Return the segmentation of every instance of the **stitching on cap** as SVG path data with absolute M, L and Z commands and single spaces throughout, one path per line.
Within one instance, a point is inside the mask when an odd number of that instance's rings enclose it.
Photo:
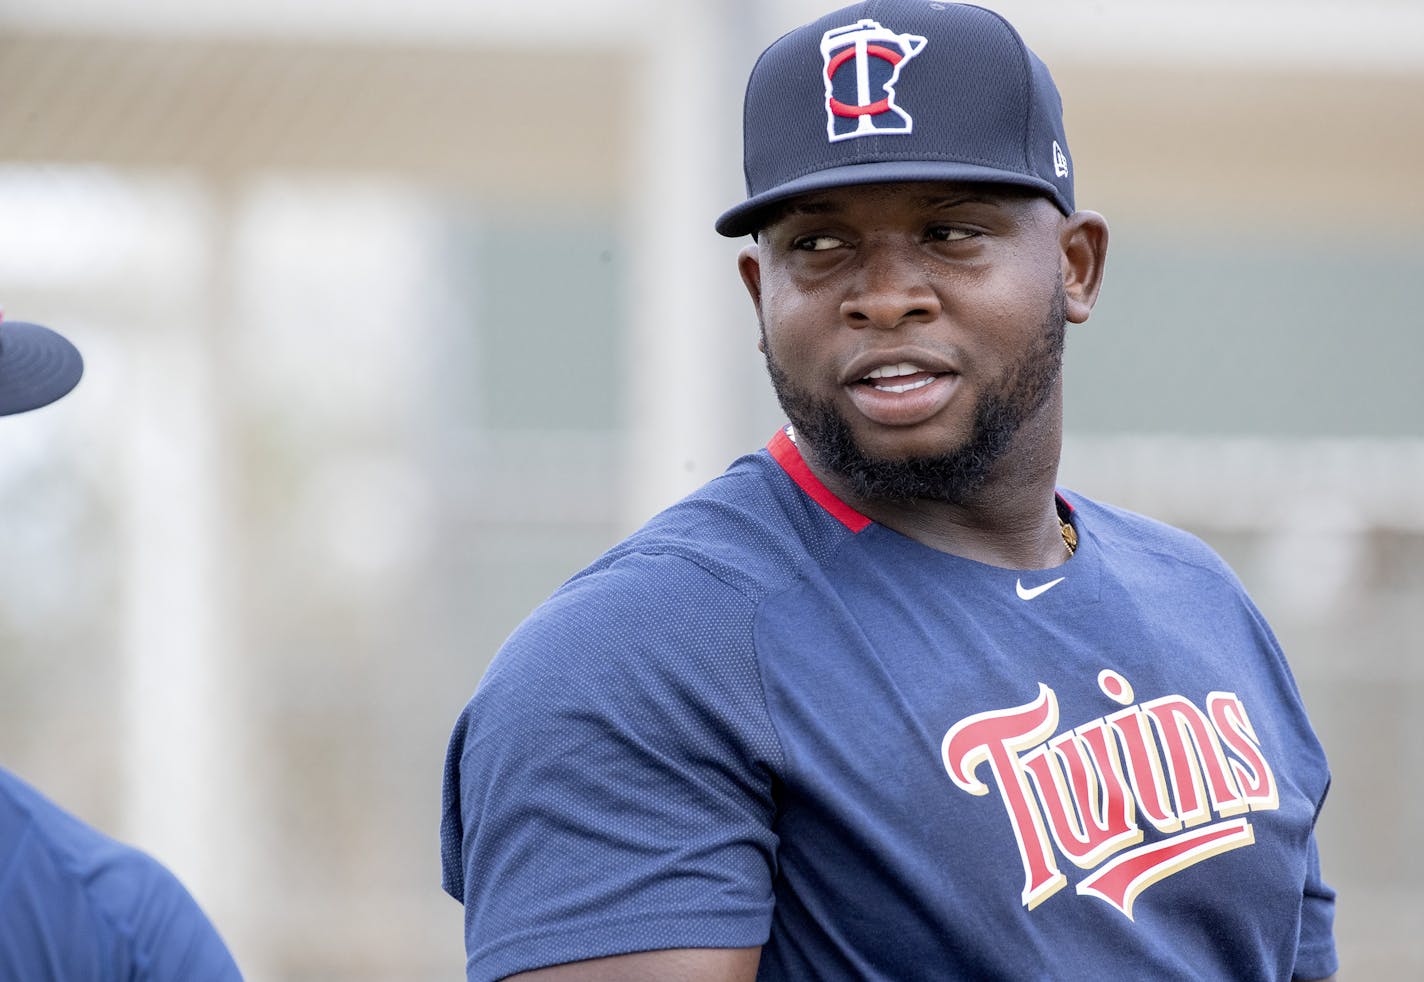
M 997 12 L 983 8 L 1004 26 L 1015 43 L 1023 75 L 1021 86 L 1027 90 L 1027 105 L 1028 111 L 1025 115 L 1024 128 L 1021 144 L 1025 167 L 1037 176 L 1031 162 L 1032 158 L 1029 152 L 1029 146 L 1036 103 L 1033 97 L 1035 81 L 1033 67 L 1029 58 L 1026 44 L 1014 26 Z

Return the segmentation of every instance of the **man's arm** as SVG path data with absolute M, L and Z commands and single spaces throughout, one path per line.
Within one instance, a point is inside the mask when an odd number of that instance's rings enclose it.
M 505 982 L 754 982 L 761 952 L 759 947 L 734 949 L 679 949 L 643 952 L 569 963 L 536 970 L 509 977 Z
M 740 959 L 725 952 L 764 944 L 771 925 L 776 848 L 774 783 L 784 764 L 763 697 L 750 636 L 755 607 L 739 590 L 682 557 L 637 552 L 573 581 L 516 630 L 499 652 L 452 734 L 446 773 L 442 827 L 443 885 L 465 906 L 469 979 L 505 978 L 534 967 L 593 961 L 611 952 L 698 951 L 696 955 L 656 955 L 644 978 L 735 980 Z M 635 958 L 599 975 L 596 963 L 559 978 L 627 978 L 643 964 Z M 744 977 L 752 978 L 758 960 L 746 955 Z

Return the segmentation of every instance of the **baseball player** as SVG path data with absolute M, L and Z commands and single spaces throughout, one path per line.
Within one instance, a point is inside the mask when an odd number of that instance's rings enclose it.
M 1265 621 L 1220 558 L 1191 535 L 1058 488 L 1065 325 L 1086 322 L 1099 293 L 1109 232 L 1101 215 L 1075 209 L 1072 159 L 1051 74 L 1004 19 L 977 6 L 921 0 L 872 0 L 830 13 L 771 44 L 752 70 L 745 100 L 746 199 L 716 221 L 722 235 L 753 237 L 737 262 L 760 324 L 760 347 L 789 426 L 572 578 L 509 637 L 456 725 L 448 753 L 442 838 L 445 889 L 464 903 L 468 978 L 669 980 L 1320 979 L 1334 974 L 1333 893 L 1321 879 L 1313 829 L 1330 776 L 1282 653 Z
M 241 976 L 222 940 L 186 889 L 165 867 L 144 853 L 114 840 L 69 814 L 7 770 L 0 768 L 0 982 L 240 982 Z M 0 321 L 0 417 L 36 409 L 59 399 L 79 383 L 83 361 L 74 346 L 59 334 L 35 324 Z

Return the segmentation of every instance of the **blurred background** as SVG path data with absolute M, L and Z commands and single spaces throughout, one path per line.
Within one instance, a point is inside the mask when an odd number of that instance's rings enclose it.
M 78 814 L 156 854 L 184 877 L 254 980 L 435 980 L 461 977 L 461 907 L 439 891 L 437 831 L 442 761 L 449 729 L 502 638 L 548 591 L 652 513 L 764 443 L 780 421 L 755 348 L 756 324 L 712 219 L 740 196 L 740 95 L 754 56 L 779 33 L 836 5 L 805 0 L 477 0 L 0 0 L 0 299 L 8 318 L 56 326 L 84 350 L 88 374 L 66 401 L 0 424 L 0 760 Z M 1424 758 L 1416 708 L 1424 703 L 1424 324 L 1418 300 L 1424 266 L 1424 8 L 1414 0 L 1200 0 L 1196 2 L 1006 0 L 996 3 L 1054 69 L 1064 96 L 1081 206 L 1105 213 L 1114 232 L 1104 295 L 1091 322 L 1070 331 L 1065 485 L 1193 529 L 1233 562 L 1283 640 L 1336 776 L 1321 827 L 1326 876 L 1340 891 L 1338 938 L 1349 978 L 1421 977 Z

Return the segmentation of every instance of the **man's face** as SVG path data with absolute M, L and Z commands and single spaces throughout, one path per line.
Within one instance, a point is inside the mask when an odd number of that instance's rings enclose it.
M 741 269 L 762 320 L 762 344 L 776 393 L 812 464 L 848 482 L 848 490 L 864 499 L 963 501 L 978 490 L 1021 432 L 1047 412 L 1053 418 L 1031 429 L 1053 445 L 1024 447 L 1024 453 L 1056 453 L 1065 308 L 1059 211 L 1042 198 L 1008 189 L 963 184 L 918 183 L 837 189 L 798 198 L 758 235 L 758 245 L 742 254 Z

